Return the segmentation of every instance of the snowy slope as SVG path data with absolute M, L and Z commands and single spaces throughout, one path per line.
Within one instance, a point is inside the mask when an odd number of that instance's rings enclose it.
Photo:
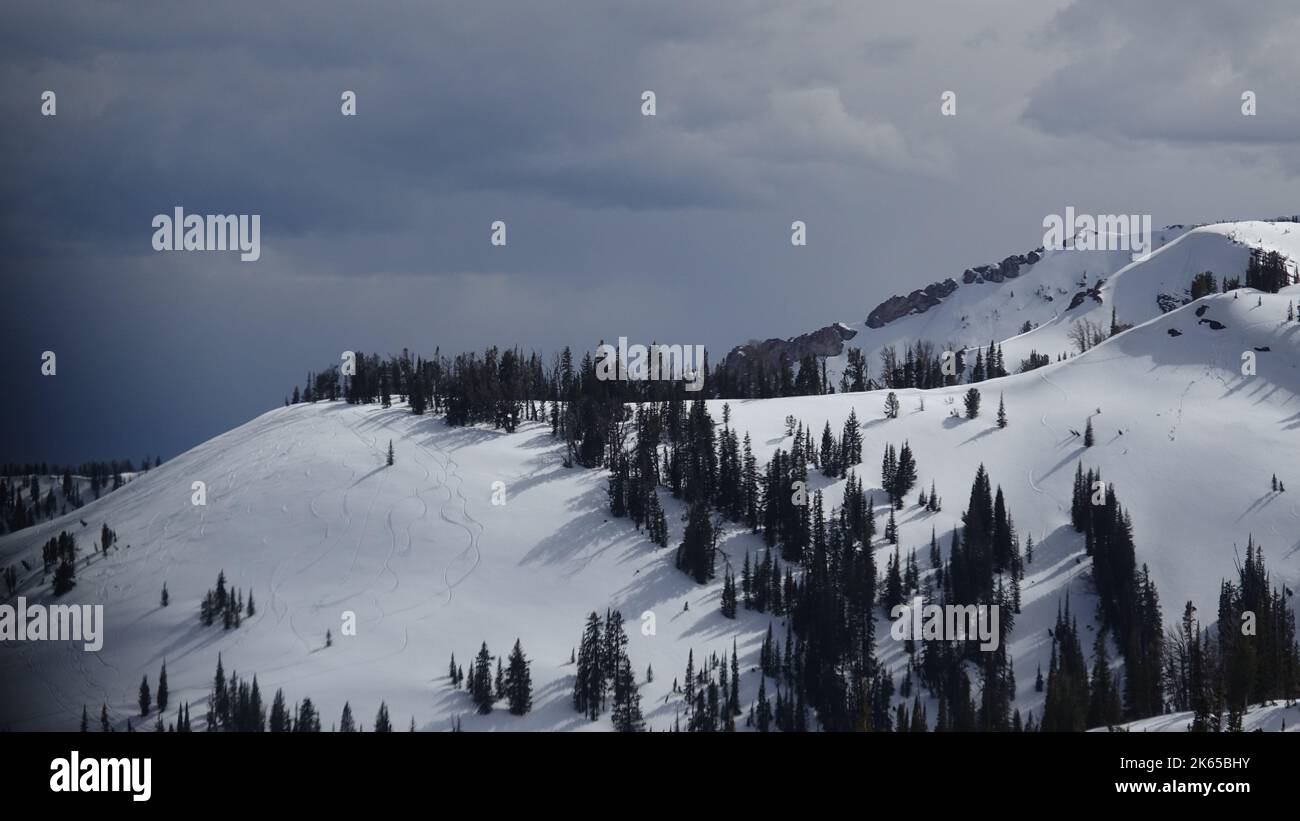
M 228 673 L 257 674 L 266 700 L 280 686 L 291 703 L 308 696 L 319 706 L 327 729 L 347 699 L 367 727 L 383 698 L 399 728 L 445 729 L 459 715 L 465 729 L 600 729 L 571 710 L 571 655 L 587 612 L 615 606 L 628 620 L 631 658 L 642 682 L 651 664 L 656 678 L 641 687 L 649 726 L 670 728 L 678 705 L 670 690 L 692 648 L 696 658 L 739 644 L 745 702 L 757 692 L 757 652 L 770 617 L 748 612 L 729 622 L 716 610 L 721 582 L 699 587 L 672 566 L 672 550 L 656 550 L 624 521 L 607 516 L 603 472 L 562 468 L 559 449 L 543 425 L 527 424 L 511 435 L 484 429 L 454 429 L 398 406 L 388 409 L 321 403 L 276 409 L 169 462 L 69 516 L 0 539 L 0 566 L 29 562 L 20 593 L 37 602 L 51 601 L 39 572 L 40 543 L 63 527 L 76 531 L 82 551 L 77 587 L 64 601 L 104 605 L 108 625 L 103 651 L 89 654 L 68 643 L 0 643 L 0 728 L 74 729 L 84 705 L 107 703 L 118 726 L 135 714 L 136 689 L 166 659 L 173 705 L 187 699 L 199 719 L 219 651 Z M 1150 565 L 1170 622 L 1189 598 L 1212 615 L 1220 580 L 1234 573 L 1234 552 L 1254 533 L 1277 583 L 1300 584 L 1300 372 L 1300 324 L 1285 322 L 1287 303 L 1300 296 L 1296 287 L 1277 295 L 1215 295 L 1165 314 L 1068 361 L 982 384 L 984 413 L 975 421 L 950 416 L 965 388 L 901 392 L 901 418 L 882 418 L 883 392 L 731 402 L 732 425 L 749 433 L 761 459 L 788 445 L 784 419 L 791 414 L 819 431 L 826 420 L 837 430 L 852 408 L 864 423 L 864 479 L 877 489 L 884 444 L 911 441 L 923 488 L 935 481 L 945 509 L 930 515 L 910 504 L 899 517 L 904 551 L 915 546 L 923 564 L 932 527 L 946 546 L 980 462 L 1003 489 L 1021 535 L 1033 534 L 1038 546 L 1024 584 L 1024 609 L 1012 637 L 1020 710 L 1042 715 L 1033 675 L 1051 648 L 1046 633 L 1067 591 L 1082 627 L 1091 631 L 1093 607 L 1081 539 L 1067 524 L 1074 464 L 1099 467 L 1133 517 L 1139 560 Z M 450 653 L 466 665 L 481 641 L 503 656 L 518 636 L 533 663 L 534 713 L 473 716 L 468 694 L 450 689 L 445 673 Z M 199 625 L 198 602 L 223 568 L 231 585 L 254 594 L 259 612 L 236 631 Z M 762 542 L 750 534 L 730 532 L 720 546 L 734 567 Z M 89 549 L 103 521 L 118 532 L 121 548 L 101 557 Z M 893 665 L 903 657 L 882 619 L 880 652 Z M 837 505 L 843 485 L 813 474 L 812 484 Z M 1081 430 L 1091 416 L 1098 444 L 1087 450 L 1069 429 Z M 1259 347 L 1256 376 L 1241 375 L 1241 355 Z M 999 395 L 1004 395 L 1011 425 L 1000 431 L 993 422 Z M 667 501 L 673 545 L 680 541 L 679 506 Z M 357 636 L 340 635 L 343 611 L 357 614 Z M 207 484 L 207 506 L 190 504 L 194 481 Z M 1279 495 L 1268 490 L 1274 472 L 1294 490 Z M 490 503 L 496 481 L 506 484 L 506 505 Z M 657 633 L 643 636 L 639 618 L 650 611 Z M 383 455 L 391 438 L 398 458 L 386 468 Z M 172 605 L 158 605 L 164 581 Z M 877 547 L 881 568 L 891 547 Z
M 899 392 L 903 412 L 898 420 L 881 419 L 881 392 L 733 403 L 733 420 L 760 442 L 773 442 L 781 433 L 783 414 L 790 413 L 819 429 L 827 418 L 836 430 L 852 406 L 866 420 L 868 479 L 879 482 L 879 456 L 885 442 L 909 440 L 919 462 L 921 487 L 935 477 L 945 510 L 930 516 L 910 506 L 902 524 L 904 545 L 925 546 L 932 523 L 941 535 L 956 525 L 978 463 L 984 463 L 1004 490 L 1022 536 L 1032 533 L 1039 546 L 1024 585 L 1026 607 L 1014 637 L 1022 705 L 1032 704 L 1032 674 L 1049 647 L 1047 636 L 1065 580 L 1083 572 L 1081 539 L 1067 524 L 1075 463 L 1100 468 L 1133 516 L 1140 562 L 1149 563 L 1170 620 L 1190 598 L 1212 619 L 1220 580 L 1234 574 L 1234 543 L 1242 552 L 1250 532 L 1263 546 L 1275 581 L 1291 585 L 1300 578 L 1300 498 L 1269 492 L 1273 472 L 1286 482 L 1300 453 L 1300 324 L 1285 322 L 1286 308 L 1300 288 L 1279 294 L 1261 296 L 1252 291 L 1208 297 L 1125 333 L 1072 360 L 981 384 L 984 414 L 976 421 L 948 417 L 968 387 Z M 1258 346 L 1272 349 L 1259 353 L 1256 376 L 1241 376 L 1241 354 Z M 1069 430 L 1082 430 L 1091 416 L 1098 443 L 1088 450 Z M 1000 431 L 993 420 L 999 394 L 1004 394 L 1011 424 Z M 1074 584 L 1077 614 L 1091 616 L 1092 601 L 1078 596 L 1087 585 Z M 1195 314 L 1204 305 L 1204 316 L 1227 326 L 1215 332 Z
M 1255 705 L 1248 709 L 1242 720 L 1242 728 L 1244 732 L 1300 732 L 1300 703 L 1288 706 L 1281 701 L 1266 705 Z M 1194 713 L 1188 711 L 1158 716 L 1129 723 L 1117 728 L 1129 732 L 1189 732 Z M 1091 732 L 1107 732 L 1107 728 L 1098 728 Z
M 1278 251 L 1293 261 L 1300 260 L 1300 224 L 1287 222 L 1241 221 L 1186 228 L 1167 228 L 1154 231 L 1151 254 L 1134 262 L 1129 251 L 1047 250 L 1038 263 L 1021 267 L 1018 277 L 1000 282 L 962 283 L 951 296 L 923 313 L 905 316 L 878 329 L 862 328 L 851 344 L 863 349 L 873 374 L 880 370 L 879 350 L 892 345 L 901 348 L 918 340 L 928 340 L 943 350 L 957 350 L 1001 342 L 1008 370 L 1015 370 L 1032 350 L 1052 356 L 1075 352 L 1068 335 L 1071 324 L 1084 318 L 1109 329 L 1112 307 L 1121 323 L 1137 325 L 1163 313 L 1159 299 L 1163 294 L 1179 303 L 1188 297 L 1192 276 L 1210 270 L 1221 280 L 1225 276 L 1244 276 L 1251 248 Z M 1069 308 L 1076 295 L 1094 287 L 1102 280 L 1100 304 L 1088 296 L 1074 309 Z M 827 368 L 838 376 L 846 357 L 831 359 Z M 1027 321 L 1035 328 L 1029 333 L 1020 333 Z

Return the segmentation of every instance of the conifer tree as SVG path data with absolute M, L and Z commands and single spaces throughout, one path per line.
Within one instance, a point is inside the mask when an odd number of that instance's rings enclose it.
M 269 721 L 269 730 L 274 733 L 279 732 L 287 732 L 289 728 L 289 717 L 286 706 L 285 698 L 282 689 L 277 689 L 273 701 Z
M 139 691 L 139 696 L 138 701 L 141 712 L 141 716 L 147 716 L 150 710 L 151 702 L 151 694 L 146 675 L 142 679 Z
M 160 717 L 163 712 L 167 707 L 169 698 L 167 677 L 165 660 L 163 661 L 159 677 L 155 700 Z
M 601 622 L 594 610 L 589 616 L 579 647 L 573 701 L 576 710 L 587 715 L 592 722 L 599 716 L 604 700 L 606 675 L 602 667 L 604 653 L 601 632 Z
M 615 665 L 613 688 L 613 702 L 611 712 L 611 719 L 616 732 L 639 732 L 644 730 L 644 723 L 640 707 L 640 695 L 627 657 L 623 656 Z
M 505 694 L 509 710 L 513 715 L 525 715 L 531 708 L 531 679 L 529 669 L 530 662 L 525 657 L 518 637 L 509 657 L 505 675 Z
M 392 733 L 392 727 L 387 707 L 385 702 L 381 701 L 381 704 L 377 712 L 374 728 L 374 732 L 381 733 Z
M 737 600 L 734 579 L 729 569 L 724 571 L 724 584 L 721 596 L 721 611 L 723 616 L 730 619 L 736 619 Z
M 491 657 L 484 641 L 475 659 L 472 676 L 472 687 L 471 694 L 479 714 L 485 715 L 491 713 L 493 702 L 493 684 L 491 666 Z

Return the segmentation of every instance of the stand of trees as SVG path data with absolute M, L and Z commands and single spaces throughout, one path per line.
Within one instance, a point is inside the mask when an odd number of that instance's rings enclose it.
M 597 613 L 593 612 L 588 616 L 576 656 L 575 684 L 572 697 L 575 710 L 595 721 L 609 704 L 611 710 L 611 719 L 615 729 L 621 732 L 639 732 L 645 729 L 640 703 L 640 695 L 632 666 L 626 650 L 628 642 L 621 612 L 607 610 L 603 625 Z
M 88 478 L 93 499 L 98 499 L 105 491 L 119 489 L 129 478 L 123 475 L 135 473 L 137 469 L 130 460 L 108 462 L 89 462 L 74 466 L 62 466 L 43 463 L 8 464 L 0 465 L 0 533 L 17 531 L 42 521 L 52 519 L 83 506 L 82 483 Z M 146 457 L 139 468 L 140 472 L 150 470 L 150 458 Z M 156 467 L 161 465 L 161 458 L 153 457 L 152 464 Z
M 1287 259 L 1276 251 L 1264 251 L 1256 247 L 1251 252 L 1245 277 L 1245 287 L 1276 294 L 1281 288 L 1291 285 L 1294 279 L 1287 267 Z

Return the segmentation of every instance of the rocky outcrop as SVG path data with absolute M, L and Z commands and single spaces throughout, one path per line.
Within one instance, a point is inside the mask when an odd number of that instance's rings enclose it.
M 1082 304 L 1088 298 L 1092 298 L 1097 304 L 1103 304 L 1103 298 L 1101 295 L 1101 289 L 1105 282 L 1105 279 L 1100 279 L 1093 286 L 1075 294 L 1066 310 L 1070 311 Z
M 938 304 L 957 289 L 958 284 L 952 277 L 941 282 L 933 283 L 924 289 L 914 291 L 906 296 L 893 296 L 873 309 L 866 320 L 867 327 L 877 329 L 897 319 L 910 314 L 921 313 Z
M 904 296 L 894 296 L 883 302 L 871 311 L 866 322 L 867 327 L 876 329 L 907 315 L 923 313 L 939 303 L 957 289 L 958 283 L 951 277 Z M 1020 276 L 1024 267 L 1041 261 L 1043 248 L 1039 248 L 1026 254 L 1018 254 L 1007 257 L 999 263 L 984 265 L 966 269 L 962 276 L 962 284 L 1000 283 Z
M 1037 263 L 1041 258 L 1037 250 L 1026 254 L 1013 255 L 996 264 L 984 265 L 968 269 L 963 274 L 963 283 L 968 284 L 974 284 L 986 282 L 1000 283 L 1008 279 L 1013 279 L 1019 277 L 1021 267 Z
M 856 336 L 858 332 L 842 323 L 835 323 L 808 333 L 787 339 L 773 338 L 761 341 L 754 340 L 734 348 L 726 355 L 719 367 L 741 377 L 761 365 L 768 374 L 775 373 L 783 353 L 792 365 L 796 369 L 800 359 L 810 355 L 818 358 L 839 356 L 844 350 L 844 343 Z

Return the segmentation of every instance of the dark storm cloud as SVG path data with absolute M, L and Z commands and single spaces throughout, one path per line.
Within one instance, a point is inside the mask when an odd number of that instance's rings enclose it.
M 1040 242 L 1042 216 L 1071 205 L 1102 212 L 1151 211 L 1159 222 L 1281 213 L 1293 195 L 1275 168 L 1294 106 L 1294 86 L 1278 86 L 1293 58 L 1273 47 L 1295 29 L 1279 4 L 1261 4 L 1260 21 L 1197 6 L 1036 3 L 867 4 L 855 0 L 614 3 L 579 0 L 544 2 L 47 3 L 9 2 L 0 39 L 0 245 L 5 257 L 0 318 L 11 355 L 0 373 L 0 395 L 15 396 L 0 458 L 88 459 L 180 451 L 277 403 L 293 382 L 336 360 L 341 349 L 455 351 L 501 343 L 548 350 L 622 335 L 722 348 L 753 337 L 792 335 L 839 320 L 858 324 L 879 300 Z M 232 255 L 152 252 L 150 219 L 179 205 L 189 212 L 262 214 L 262 259 L 245 265 Z M 1279 146 L 1235 136 L 1231 164 L 1197 135 L 1215 126 L 1203 114 L 1219 88 L 1232 115 L 1246 75 L 1261 98 L 1257 127 Z M 39 353 L 60 351 L 59 377 L 39 377 Z M 58 92 L 58 117 L 39 117 L 40 92 Z M 489 246 L 489 224 L 507 220 L 509 246 Z M 939 93 L 958 92 L 959 116 L 940 117 Z M 809 246 L 789 246 L 793 219 L 808 223 Z M 358 117 L 339 115 L 342 90 L 358 93 Z M 1160 138 L 1160 146 L 1099 144 L 1133 135 Z M 642 91 L 657 92 L 658 116 L 640 116 Z M 1205 55 L 1231 68 L 1223 78 L 1206 68 Z

